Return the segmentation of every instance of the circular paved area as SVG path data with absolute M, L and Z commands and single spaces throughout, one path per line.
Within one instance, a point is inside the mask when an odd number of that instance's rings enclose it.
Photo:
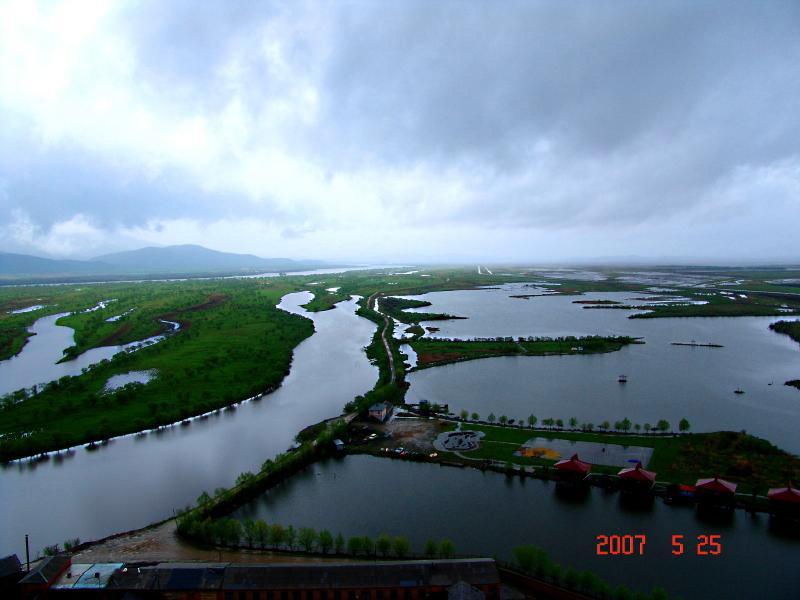
M 440 451 L 457 452 L 469 451 L 477 449 L 480 444 L 480 439 L 484 436 L 484 432 L 470 431 L 453 431 L 441 433 L 433 442 L 434 448 Z

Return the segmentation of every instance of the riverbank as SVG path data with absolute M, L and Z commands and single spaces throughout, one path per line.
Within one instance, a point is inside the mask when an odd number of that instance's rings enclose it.
M 63 378 L 41 386 L 30 396 L 15 394 L 0 407 L 0 462 L 77 446 L 180 422 L 274 390 L 289 372 L 294 348 L 313 333 L 314 327 L 309 319 L 281 310 L 276 306 L 287 291 L 284 286 L 264 286 L 238 282 L 191 283 L 192 288 L 183 295 L 174 293 L 182 287 L 162 283 L 148 292 L 161 300 L 160 314 L 181 315 L 186 330 L 159 343 L 131 353 L 123 352 L 92 366 L 79 376 Z M 113 391 L 104 391 L 110 377 L 132 371 L 157 371 L 160 375 L 146 385 L 132 384 Z M 111 307 L 80 316 L 105 322 Z M 225 302 L 210 301 L 218 286 L 225 286 Z M 120 300 L 114 304 L 113 312 L 127 310 Z M 124 327 L 126 323 L 111 322 L 111 326 Z M 147 313 L 137 310 L 129 318 Z

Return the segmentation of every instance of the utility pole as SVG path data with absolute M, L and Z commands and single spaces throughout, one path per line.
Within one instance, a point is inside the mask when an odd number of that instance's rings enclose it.
M 28 534 L 25 534 L 26 559 L 26 570 L 29 574 L 30 570 L 30 564 L 29 543 L 29 538 Z

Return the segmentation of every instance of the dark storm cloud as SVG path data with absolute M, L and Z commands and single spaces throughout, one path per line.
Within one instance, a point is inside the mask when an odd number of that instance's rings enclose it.
M 697 221 L 719 225 L 716 245 L 722 246 L 728 222 L 761 208 L 784 222 L 799 214 L 800 164 L 800 4 L 793 2 L 401 2 L 269 3 L 238 1 L 199 4 L 183 1 L 122 4 L 100 28 L 106 48 L 118 41 L 128 54 L 107 66 L 96 49 L 79 58 L 90 66 L 70 71 L 76 82 L 56 102 L 20 95 L 0 117 L 0 211 L 23 213 L 42 229 L 80 214 L 102 229 L 149 227 L 169 232 L 167 222 L 251 219 L 270 224 L 277 239 L 309 239 L 340 221 L 365 232 L 388 220 L 399 229 L 429 224 L 497 230 L 564 230 L 589 226 L 621 237 L 634 225 L 657 226 L 663 239 Z M 112 120 L 95 119 L 89 105 L 109 90 L 126 92 L 112 97 Z M 66 123 L 66 134 L 41 135 L 55 123 Z M 41 66 L 57 63 L 59 47 Z M 73 116 L 83 124 L 68 128 Z M 758 247 L 760 233 L 749 240 Z
M 374 6 L 372 11 L 350 11 L 342 18 L 326 80 L 326 109 L 331 122 L 346 123 L 351 160 L 436 161 L 443 166 L 457 161 L 484 166 L 496 174 L 524 172 L 536 158 L 530 151 L 537 140 L 547 140 L 561 162 L 556 173 L 565 180 L 586 175 L 591 161 L 602 161 L 628 214 L 640 218 L 704 201 L 703 192 L 739 165 L 762 165 L 797 153 L 800 119 L 793 103 L 800 96 L 798 4 L 786 3 L 715 4 L 709 3 L 583 3 L 578 11 L 575 4 L 526 2 L 495 4 L 419 4 L 411 11 L 408 3 Z M 513 188 L 513 198 L 497 198 L 517 203 L 515 211 L 549 223 L 562 218 L 556 205 L 539 215 L 538 205 L 525 200 L 525 189 Z M 567 202 L 565 214 L 574 213 Z

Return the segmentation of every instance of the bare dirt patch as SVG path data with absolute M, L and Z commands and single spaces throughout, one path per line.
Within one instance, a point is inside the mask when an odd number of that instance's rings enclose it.
M 392 437 L 381 441 L 382 445 L 392 448 L 400 447 L 425 453 L 434 452 L 433 441 L 443 429 L 443 425 L 440 421 L 432 419 L 396 418 L 381 427 L 386 431 L 391 433 Z
M 85 547 L 72 557 L 73 563 L 118 562 L 204 561 L 235 562 L 315 562 L 327 560 L 321 557 L 298 556 L 286 553 L 244 549 L 240 550 L 197 546 L 191 544 L 178 537 L 174 520 L 170 520 L 151 527 L 112 536 Z M 336 561 L 347 560 L 337 556 Z

